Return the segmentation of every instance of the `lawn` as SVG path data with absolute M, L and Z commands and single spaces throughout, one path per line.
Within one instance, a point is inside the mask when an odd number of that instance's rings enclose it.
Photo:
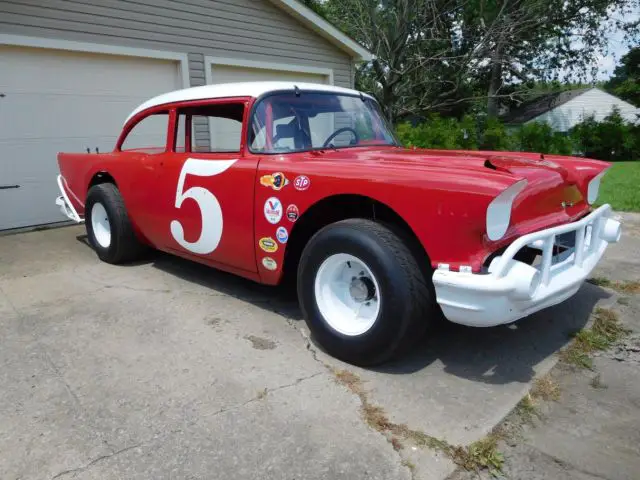
M 619 162 L 613 163 L 611 168 L 606 174 L 601 184 L 600 193 L 598 200 L 598 204 L 603 204 L 607 203 L 611 204 L 614 210 L 621 211 L 633 211 L 640 212 L 640 161 L 632 161 L 630 162 Z

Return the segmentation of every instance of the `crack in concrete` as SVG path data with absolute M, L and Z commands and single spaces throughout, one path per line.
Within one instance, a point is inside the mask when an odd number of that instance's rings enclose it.
M 41 346 L 42 350 L 43 356 L 58 378 L 63 384 L 66 390 L 71 397 L 77 409 L 82 407 L 79 399 L 69 384 L 60 370 L 53 361 L 46 349 Z
M 309 335 L 304 330 L 297 327 L 292 319 L 285 316 L 286 323 L 293 329 L 300 334 L 303 339 L 306 350 L 309 351 L 314 361 L 318 363 L 326 369 L 330 375 L 334 376 L 335 372 L 333 367 L 319 358 L 317 349 L 313 344 Z M 409 460 L 404 458 L 399 450 L 393 447 L 392 441 L 390 437 L 380 432 L 376 432 L 381 436 L 389 443 L 396 454 L 400 462 L 400 465 L 407 469 L 411 480 L 417 480 L 417 474 L 416 467 Z M 362 399 L 348 389 L 353 396 L 357 397 L 360 402 L 362 409 Z M 362 415 L 358 415 L 365 424 Z
M 299 378 L 292 383 L 284 385 L 271 389 L 266 388 L 256 396 L 242 403 L 222 408 L 214 412 L 202 416 L 204 417 L 214 417 L 224 413 L 242 408 L 247 405 L 264 399 L 267 394 L 296 386 L 305 381 L 323 374 L 326 372 L 317 372 L 313 374 L 305 377 Z
M 75 474 L 83 472 L 94 466 L 100 462 L 114 457 L 128 451 L 142 446 L 142 444 L 135 444 L 137 445 L 130 446 L 111 453 L 112 454 L 103 455 L 91 461 L 87 464 L 83 466 L 68 470 L 63 471 L 53 476 L 51 480 L 59 479 L 67 475 L 73 475 L 75 478 Z

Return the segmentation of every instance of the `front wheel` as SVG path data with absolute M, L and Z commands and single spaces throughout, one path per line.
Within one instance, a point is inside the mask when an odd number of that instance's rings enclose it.
M 344 361 L 358 365 L 371 365 L 383 362 L 405 350 L 423 331 L 434 316 L 434 302 L 422 271 L 408 245 L 390 229 L 377 223 L 363 219 L 351 219 L 332 224 L 319 231 L 309 242 L 303 252 L 298 271 L 298 296 L 307 325 L 318 342 L 330 354 Z
M 144 248 L 135 235 L 121 195 L 116 186 L 110 183 L 106 183 L 92 186 L 88 193 L 85 208 L 86 213 L 85 218 L 88 239 L 100 259 L 108 263 L 117 264 L 137 259 L 141 254 Z

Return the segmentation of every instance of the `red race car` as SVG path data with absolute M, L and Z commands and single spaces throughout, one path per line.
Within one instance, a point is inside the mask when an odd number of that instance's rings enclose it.
M 61 211 L 76 222 L 86 221 L 87 235 L 99 258 L 113 264 L 134 260 L 149 246 L 266 284 L 277 285 L 287 273 L 295 276 L 301 309 L 314 338 L 332 355 L 354 364 L 367 365 L 383 362 L 404 349 L 442 314 L 452 322 L 481 327 L 505 324 L 562 301 L 575 294 L 610 244 L 620 240 L 621 227 L 608 204 L 594 209 L 600 182 L 609 164 L 595 160 L 528 153 L 444 151 L 408 149 L 400 146 L 372 96 L 360 92 L 326 85 L 260 82 L 200 86 L 160 95 L 139 106 L 126 121 L 112 153 L 58 154 Z

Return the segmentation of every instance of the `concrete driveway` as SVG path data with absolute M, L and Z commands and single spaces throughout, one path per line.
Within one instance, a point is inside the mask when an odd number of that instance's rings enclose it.
M 359 370 L 328 357 L 309 341 L 293 292 L 265 287 L 160 253 L 137 265 L 115 267 L 100 262 L 86 243 L 83 227 L 71 227 L 0 237 L 0 479 L 149 479 L 172 478 L 270 479 L 376 479 L 443 478 L 454 470 L 450 460 L 431 450 L 395 449 L 390 441 L 362 420 L 361 398 L 335 381 L 334 369 L 347 369 L 361 378 L 370 403 L 380 406 L 392 421 L 454 444 L 467 444 L 484 436 L 520 399 L 534 375 L 552 368 L 555 352 L 569 341 L 569 334 L 585 325 L 595 304 L 613 301 L 604 290 L 587 283 L 572 300 L 511 326 L 480 330 L 449 325 L 431 334 L 409 357 L 375 370 Z M 629 245 L 611 248 L 615 259 Z

